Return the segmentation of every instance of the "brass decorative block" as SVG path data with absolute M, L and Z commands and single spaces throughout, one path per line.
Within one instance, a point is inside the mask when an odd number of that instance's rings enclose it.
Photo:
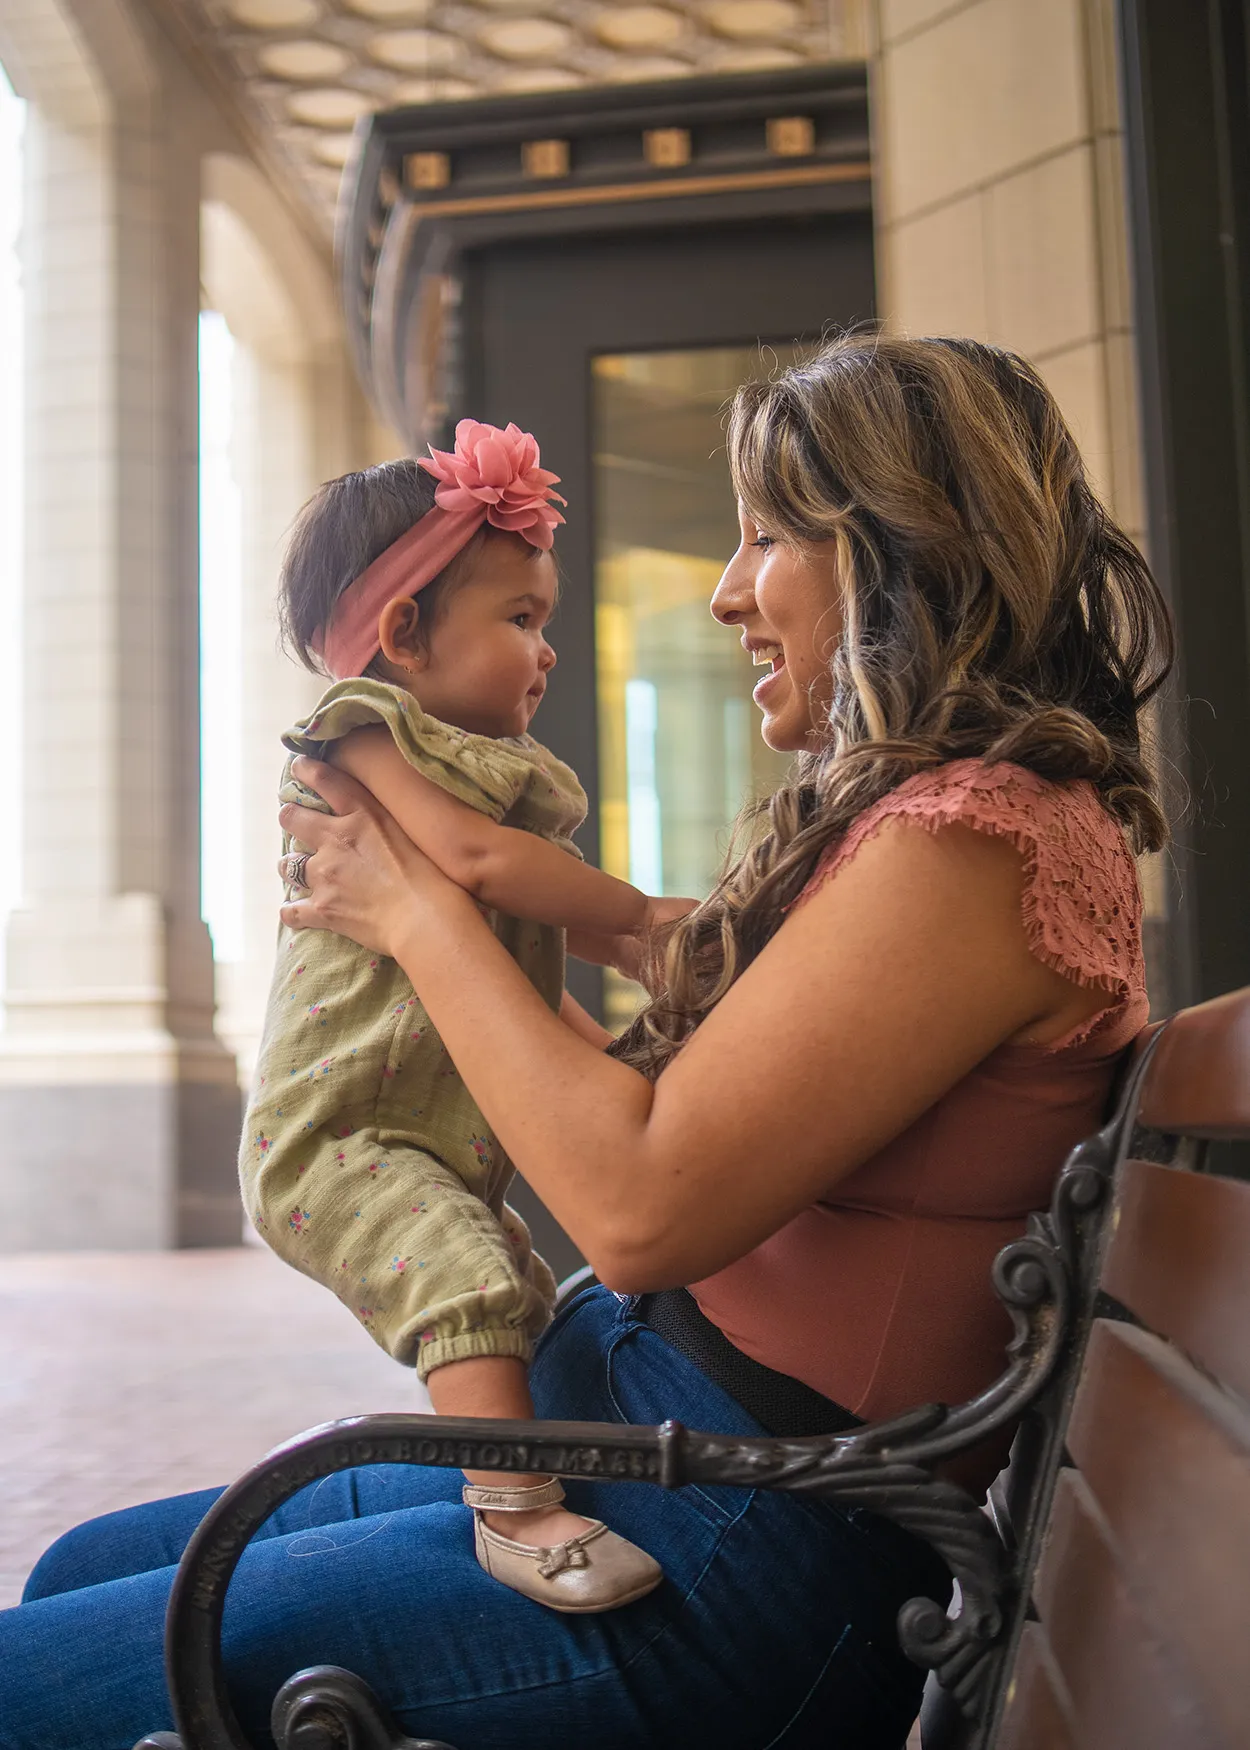
M 562 178 L 569 174 L 570 162 L 569 142 L 564 139 L 545 139 L 524 142 L 521 149 L 524 173 L 530 177 L 542 179 Z
M 811 155 L 815 149 L 815 128 L 811 118 L 804 116 L 769 118 L 766 124 L 766 136 L 768 149 L 771 154 L 782 157 L 796 157 Z
M 410 187 L 423 190 L 440 189 L 448 186 L 450 179 L 450 159 L 446 152 L 422 151 L 408 154 L 404 161 L 406 180 Z
M 692 155 L 691 136 L 688 129 L 677 127 L 667 127 L 656 129 L 646 130 L 643 135 L 644 153 L 647 164 L 659 168 L 681 167 L 689 163 Z

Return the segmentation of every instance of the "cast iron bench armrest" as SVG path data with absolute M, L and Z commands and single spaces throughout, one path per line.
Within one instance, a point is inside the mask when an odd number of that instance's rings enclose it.
M 899 1635 L 907 1656 L 932 1672 L 969 1721 L 982 1713 L 995 1643 L 1001 1635 L 1012 1586 L 1006 1551 L 993 1523 L 967 1491 L 933 1473 L 936 1466 L 1017 1420 L 1050 1381 L 1068 1348 L 1090 1235 L 1117 1155 L 1130 1097 L 1113 1123 L 1074 1149 L 1059 1178 L 1049 1214 L 1030 1217 L 1027 1234 L 1000 1251 L 993 1268 L 993 1282 L 1016 1327 L 1006 1371 L 982 1395 L 956 1408 L 930 1404 L 842 1435 L 792 1439 L 731 1437 L 688 1430 L 674 1421 L 650 1428 L 612 1424 L 498 1421 L 392 1414 L 347 1419 L 315 1429 L 275 1450 L 225 1492 L 200 1523 L 180 1564 L 167 1615 L 166 1660 L 171 1700 L 183 1750 L 250 1750 L 225 1692 L 220 1651 L 221 1618 L 230 1577 L 253 1534 L 277 1507 L 301 1489 L 339 1470 L 365 1465 L 403 1463 L 652 1483 L 669 1489 L 692 1483 L 781 1490 L 872 1510 L 925 1540 L 943 1556 L 960 1587 L 960 1609 L 952 1618 L 929 1598 L 912 1599 L 899 1612 Z M 274 1733 L 282 1750 L 411 1750 L 440 1748 L 399 1735 L 368 1688 L 352 1674 L 321 1667 L 294 1676 L 274 1702 Z M 142 1740 L 135 1750 L 171 1750 L 180 1738 L 160 1732 Z M 1140 1081 L 1144 1055 L 1131 1080 Z

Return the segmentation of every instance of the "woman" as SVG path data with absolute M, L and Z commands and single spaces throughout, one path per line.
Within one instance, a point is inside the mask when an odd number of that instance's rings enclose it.
M 651 1005 L 619 1046 L 553 1015 L 490 934 L 471 899 L 440 874 L 346 775 L 308 761 L 299 771 L 338 818 L 284 809 L 284 826 L 313 849 L 305 898 L 284 909 L 288 924 L 332 929 L 399 959 L 501 1143 L 610 1286 L 579 1297 L 542 1340 L 531 1380 L 540 1416 L 652 1423 L 666 1416 L 729 1434 L 842 1425 L 977 1391 L 1002 1368 L 1005 1322 L 987 1282 L 993 1254 L 1045 1200 L 1065 1150 L 1098 1122 L 1117 1059 L 1146 1019 L 1134 850 L 1160 846 L 1166 831 L 1140 747 L 1139 716 L 1170 660 L 1167 616 L 1142 558 L 1092 497 L 1073 440 L 1039 378 L 1018 358 L 969 342 L 849 337 L 734 402 L 729 446 L 743 533 L 711 608 L 771 670 L 755 691 L 768 744 L 797 754 L 796 774 L 710 898 L 670 932 Z M 476 1566 L 454 1476 L 400 1468 L 344 1474 L 284 1507 L 241 1564 L 225 1614 L 228 1680 L 247 1729 L 259 1739 L 271 1694 L 300 1665 L 329 1661 L 358 1670 L 412 1733 L 443 1737 L 463 1750 L 559 1750 L 563 1746 L 899 1747 L 915 1711 L 922 1676 L 898 1654 L 893 1619 L 908 1596 L 946 1597 L 945 1571 L 921 1545 L 874 1517 L 765 1493 L 611 1485 L 612 1522 L 659 1559 L 666 1584 L 611 1617 L 561 1618 L 491 1585 Z M 115 1514 L 62 1539 L 35 1570 L 24 1606 L 0 1617 L 0 1745 L 12 1750 L 121 1746 L 169 1718 L 159 1671 L 160 1620 L 175 1560 L 211 1494 Z M 592 1516 L 608 1509 L 607 1485 L 574 1485 L 569 1503 Z M 582 942 L 582 951 L 630 965 L 638 944 Z M 977 1455 L 964 1472 L 984 1487 L 999 1455 Z

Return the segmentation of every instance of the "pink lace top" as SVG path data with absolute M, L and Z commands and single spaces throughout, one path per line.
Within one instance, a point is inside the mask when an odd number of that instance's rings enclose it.
M 691 1288 L 702 1310 L 740 1349 L 873 1421 L 928 1401 L 960 1402 L 980 1391 L 1002 1371 L 1012 1326 L 990 1287 L 990 1265 L 1001 1246 L 1024 1231 L 1027 1213 L 1047 1206 L 1054 1179 L 1070 1147 L 1101 1123 L 1117 1060 L 1148 1019 L 1141 942 L 1141 900 L 1134 862 L 1122 832 L 1088 782 L 1054 785 L 1019 767 L 966 760 L 916 775 L 866 811 L 819 866 L 799 904 L 830 879 L 887 820 L 903 815 L 931 832 L 955 823 L 1009 839 L 1022 852 L 1025 874 L 1022 921 L 1036 957 L 1078 984 L 1107 992 L 1107 1006 L 1053 1044 L 1001 1046 L 901 1134 L 750 1254 Z M 969 1483 L 988 1484 L 1002 1456 L 999 1448 L 963 1470 Z

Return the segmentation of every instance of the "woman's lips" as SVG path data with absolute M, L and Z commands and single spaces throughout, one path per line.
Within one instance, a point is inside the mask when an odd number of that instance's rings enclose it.
M 779 655 L 774 661 L 771 671 L 760 679 L 753 689 L 753 698 L 757 704 L 763 704 L 771 687 L 775 684 L 785 667 L 784 655 Z

